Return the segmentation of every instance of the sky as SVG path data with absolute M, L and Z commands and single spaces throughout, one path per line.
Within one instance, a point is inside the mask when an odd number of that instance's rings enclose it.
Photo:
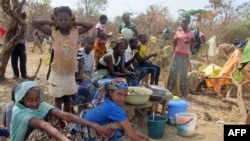
M 167 7 L 169 11 L 171 16 L 175 19 L 177 19 L 178 15 L 178 10 L 181 9 L 187 10 L 196 9 L 202 9 L 207 5 L 209 0 L 108 0 L 108 5 L 105 12 L 103 13 L 105 14 L 110 18 L 108 19 L 112 19 L 117 16 L 121 16 L 124 12 L 129 12 L 138 13 L 145 12 L 148 6 L 151 5 L 159 5 L 165 7 Z M 76 7 L 76 5 L 75 1 L 71 0 L 52 0 L 51 5 L 52 6 L 54 7 L 59 6 L 66 5 L 72 8 Z M 235 0 L 235 4 L 244 3 L 242 2 L 246 2 L 249 0 Z

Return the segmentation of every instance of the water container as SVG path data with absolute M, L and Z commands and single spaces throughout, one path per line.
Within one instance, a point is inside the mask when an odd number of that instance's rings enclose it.
M 176 117 L 177 133 L 182 136 L 191 136 L 193 135 L 195 131 L 195 127 L 196 123 L 197 115 L 193 113 L 178 113 L 177 112 Z
M 189 106 L 188 102 L 187 102 L 184 100 L 169 100 L 168 103 L 168 118 L 175 119 L 176 119 L 176 115 L 174 114 L 179 113 L 183 113 L 187 112 L 188 104 Z
M 164 135 L 167 119 L 167 117 L 157 115 L 153 116 L 151 115 L 147 117 L 148 130 L 148 134 L 150 138 L 155 139 L 159 139 L 163 137 Z

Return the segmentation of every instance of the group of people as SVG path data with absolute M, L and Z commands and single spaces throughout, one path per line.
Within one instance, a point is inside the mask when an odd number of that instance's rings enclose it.
M 53 38 L 51 61 L 51 70 L 49 74 L 49 92 L 55 99 L 55 106 L 49 104 L 44 101 L 44 97 L 43 90 L 36 81 L 25 81 L 21 83 L 15 88 L 13 93 L 14 101 L 10 111 L 11 111 L 12 115 L 8 114 L 7 119 L 12 119 L 7 121 L 5 125 L 8 126 L 10 134 L 10 140 L 24 140 L 36 137 L 35 129 L 39 129 L 45 131 L 48 138 L 53 138 L 64 141 L 69 140 L 61 131 L 61 125 L 57 130 L 52 119 L 57 118 L 61 120 L 70 122 L 82 125 L 95 131 L 96 137 L 90 136 L 88 137 L 92 140 L 96 140 L 101 136 L 102 139 L 123 137 L 121 133 L 126 134 L 126 135 L 133 140 L 149 140 L 148 136 L 142 134 L 138 134 L 134 131 L 127 118 L 125 112 L 121 107 L 125 102 L 128 91 L 128 84 L 126 79 L 122 78 L 116 78 L 110 83 L 105 86 L 106 94 L 102 96 L 105 100 L 102 102 L 98 102 L 97 106 L 91 110 L 94 113 L 88 112 L 85 119 L 71 114 L 71 108 L 72 104 L 78 104 L 84 101 L 88 101 L 92 100 L 92 95 L 98 87 L 97 79 L 94 72 L 94 55 L 90 52 L 94 49 L 95 43 L 95 38 L 87 36 L 81 43 L 82 46 L 79 50 L 78 43 L 79 35 L 87 32 L 93 27 L 93 23 L 83 22 L 77 22 L 70 8 L 66 6 L 55 8 L 49 21 L 46 20 L 34 19 L 33 23 L 36 29 Z M 103 62 L 117 59 L 122 69 L 118 71 L 125 71 L 125 75 L 117 75 L 121 77 L 126 76 L 136 77 L 135 73 L 130 72 L 125 69 L 125 65 L 119 62 L 124 59 L 125 43 L 122 41 L 114 41 L 114 47 L 111 55 L 107 57 L 103 57 Z M 108 122 L 113 122 L 119 125 L 122 132 L 116 135 L 116 128 L 109 127 Z M 102 109 L 104 107 L 115 112 L 99 112 L 96 108 Z M 96 120 L 92 118 L 99 114 L 101 116 Z M 84 97 L 78 92 L 82 90 L 82 94 L 86 94 Z M 99 65 L 101 66 L 102 59 L 100 57 Z M 106 63 L 110 66 L 110 61 Z M 85 96 L 89 93 L 89 97 Z
M 94 50 L 96 70 L 96 75 L 99 79 L 117 77 L 125 77 L 128 81 L 129 85 L 138 86 L 140 81 L 147 73 L 151 73 L 151 80 L 150 84 L 153 85 L 153 84 L 158 85 L 158 81 L 160 73 L 160 67 L 157 65 L 152 63 L 150 60 L 151 57 L 155 57 L 158 53 L 152 53 L 148 54 L 148 45 L 147 47 L 148 38 L 147 34 L 141 33 L 139 34 L 137 30 L 136 25 L 131 22 L 129 12 L 122 15 L 123 23 L 119 25 L 119 39 L 110 43 L 111 51 L 107 52 L 105 51 L 107 50 L 105 46 L 106 41 L 109 36 L 108 36 L 104 26 L 108 18 L 104 15 L 100 16 L 100 22 L 96 26 L 98 39 L 96 41 Z
M 138 33 L 136 26 L 130 20 L 129 14 L 122 15 L 123 23 L 119 25 L 119 33 L 121 38 L 110 42 L 111 50 L 107 51 L 106 45 L 108 38 L 112 36 L 106 32 L 105 25 L 108 19 L 106 15 L 101 15 L 98 24 L 95 26 L 97 35 L 97 39 L 87 35 L 80 43 L 81 47 L 78 46 L 80 36 L 90 30 L 94 25 L 88 22 L 77 22 L 70 8 L 66 6 L 62 6 L 54 9 L 51 20 L 46 20 L 34 19 L 33 23 L 36 29 L 51 37 L 53 40 L 50 64 L 51 70 L 48 76 L 49 84 L 49 92 L 55 99 L 55 106 L 49 104 L 44 101 L 44 94 L 42 89 L 36 81 L 24 81 L 14 88 L 12 94 L 12 104 L 6 105 L 4 119 L 4 124 L 10 132 L 10 140 L 24 140 L 34 138 L 35 134 L 34 129 L 39 129 L 45 131 L 46 137 L 64 141 L 70 140 L 61 132 L 62 128 L 61 120 L 76 123 L 74 126 L 85 128 L 84 139 L 93 141 L 101 139 L 119 140 L 122 136 L 127 135 L 130 139 L 135 141 L 142 140 L 149 140 L 149 136 L 136 133 L 129 122 L 125 112 L 122 106 L 125 102 L 128 92 L 128 86 L 137 86 L 142 78 L 149 73 L 151 76 L 150 85 L 158 85 L 161 68 L 149 60 L 157 55 L 157 53 L 148 53 L 148 35 L 143 33 Z M 188 26 L 190 22 L 190 17 L 184 16 L 181 22 L 181 28 L 176 31 L 174 41 L 173 56 L 167 88 L 171 91 L 179 84 L 182 97 L 187 96 L 187 77 L 189 62 L 190 47 L 195 45 L 195 36 Z M 94 107 L 79 117 L 72 114 L 72 105 L 75 105 L 94 102 Z M 97 79 L 104 79 L 113 77 L 112 81 L 100 87 Z M 21 76 L 26 79 L 26 68 L 21 67 Z M 59 124 L 60 128 L 56 128 L 54 120 L 55 116 Z M 18 70 L 14 69 L 14 77 L 19 77 Z M 18 49 L 23 49 L 23 42 L 19 42 Z M 15 64 L 14 59 L 11 63 Z M 248 117 L 247 123 L 250 122 Z

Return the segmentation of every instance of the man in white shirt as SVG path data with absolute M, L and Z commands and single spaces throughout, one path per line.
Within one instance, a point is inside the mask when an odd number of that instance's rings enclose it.
M 129 39 L 129 44 L 126 50 L 125 51 L 125 66 L 127 70 L 134 72 L 138 75 L 139 81 L 148 73 L 148 70 L 146 68 L 138 67 L 137 60 L 138 54 L 137 50 L 138 52 L 138 39 L 135 37 L 133 37 Z

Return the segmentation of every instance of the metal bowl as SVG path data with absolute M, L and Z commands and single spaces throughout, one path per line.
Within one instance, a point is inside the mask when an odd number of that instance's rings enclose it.
M 168 92 L 168 90 L 164 88 L 157 85 L 149 85 L 149 89 L 150 89 L 153 91 L 153 95 L 161 96 L 165 96 Z

